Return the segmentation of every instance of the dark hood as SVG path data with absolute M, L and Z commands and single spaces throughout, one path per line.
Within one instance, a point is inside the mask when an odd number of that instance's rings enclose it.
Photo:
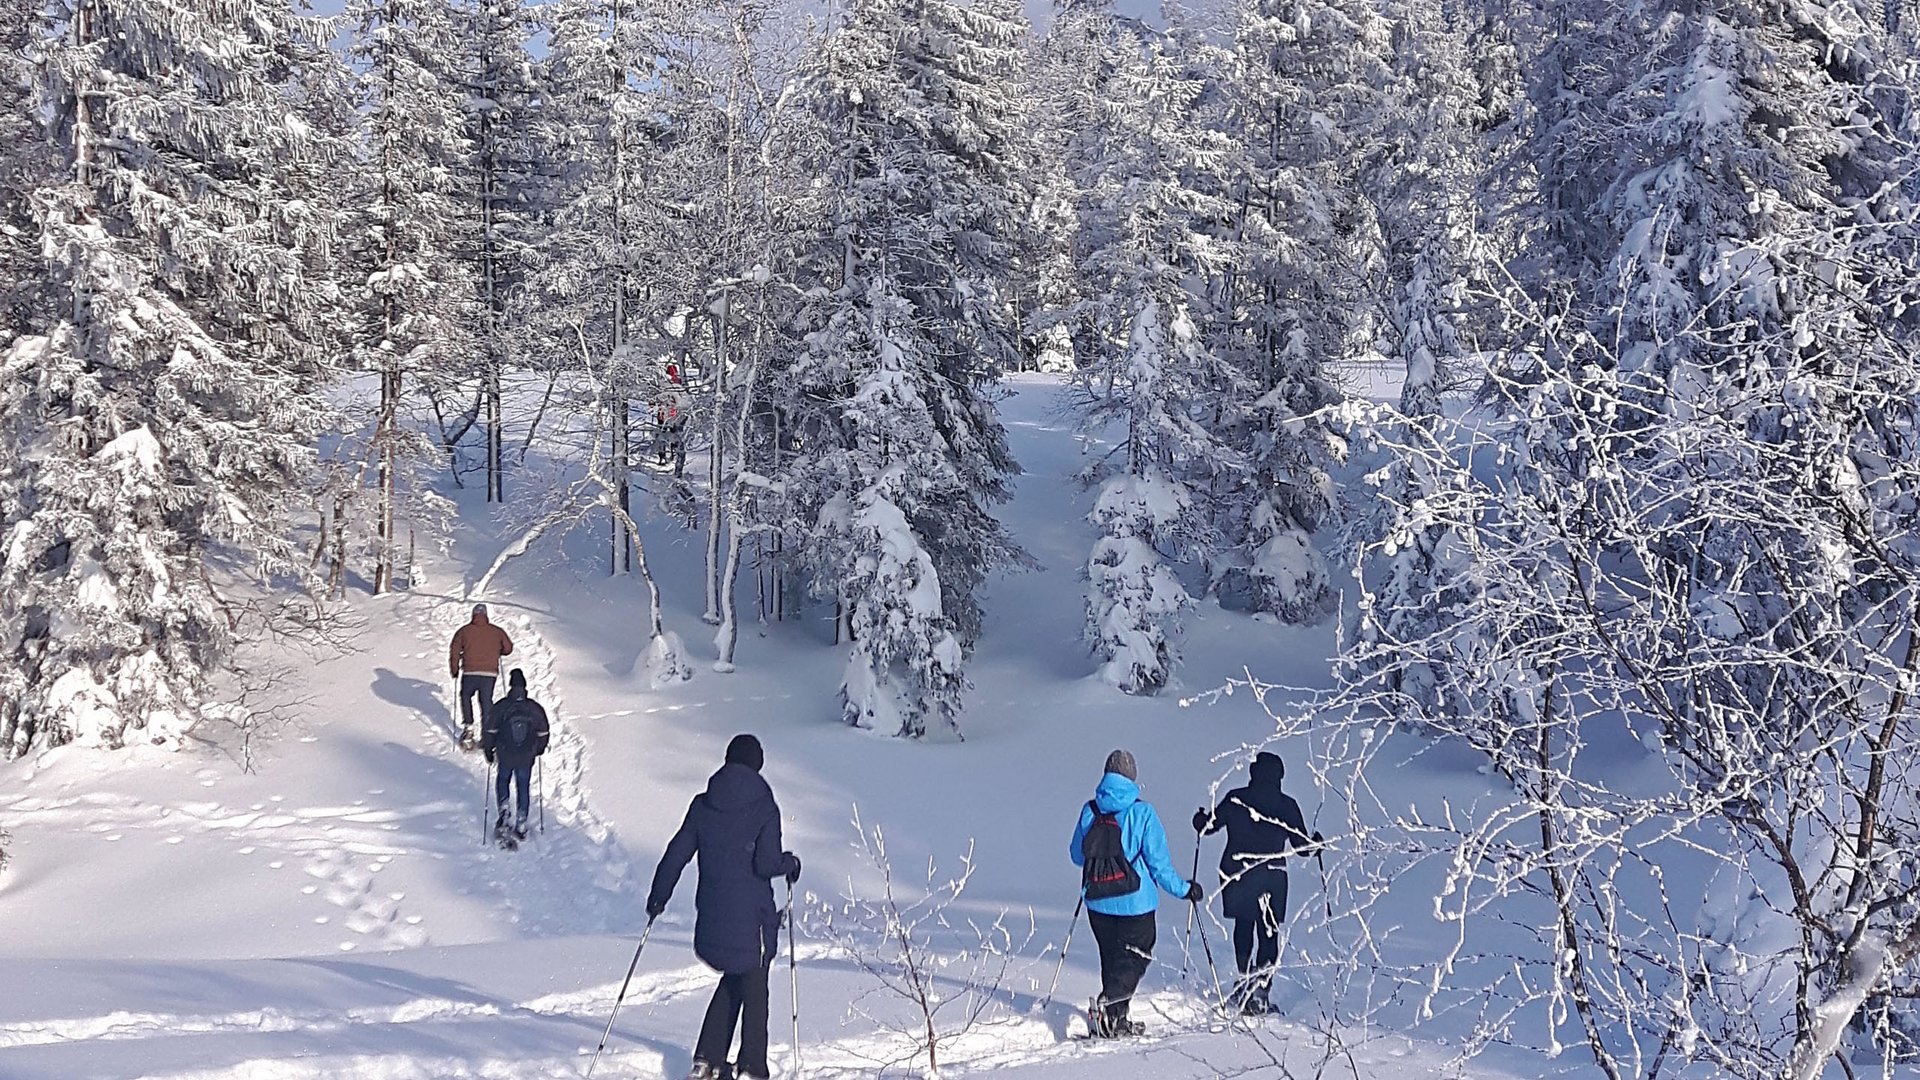
M 739 764 L 726 764 L 711 776 L 704 796 L 714 810 L 731 813 L 763 804 L 771 806 L 773 801 L 770 786 L 758 772 Z

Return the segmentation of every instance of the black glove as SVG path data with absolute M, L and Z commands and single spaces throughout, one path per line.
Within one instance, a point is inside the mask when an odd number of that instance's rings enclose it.
M 1316 830 L 1312 835 L 1312 842 L 1317 847 L 1324 847 L 1325 841 L 1321 833 Z
M 658 918 L 666 910 L 666 905 L 664 902 L 650 899 L 646 908 L 648 918 L 650 922 Z
M 1212 819 L 1210 812 L 1205 808 L 1198 809 L 1192 819 L 1192 825 L 1195 832 L 1204 834 Z
M 495 761 L 495 750 L 488 748 L 483 751 L 485 761 L 491 766 Z
M 802 867 L 800 859 L 795 854 L 785 851 L 784 856 L 787 868 L 784 876 L 789 885 L 796 883 L 800 876 Z
M 1201 885 L 1197 882 L 1191 882 L 1185 897 L 1189 902 L 1198 903 L 1204 899 L 1204 891 Z

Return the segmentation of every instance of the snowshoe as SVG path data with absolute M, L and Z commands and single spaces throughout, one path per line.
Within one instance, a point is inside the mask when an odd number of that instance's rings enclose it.
M 1090 1003 L 1086 1016 L 1089 1030 L 1086 1039 L 1108 1039 L 1143 1036 L 1146 1028 L 1140 1023 L 1127 1018 L 1113 1019 L 1108 1016 L 1104 1002 L 1097 997 Z
M 471 727 L 462 727 L 457 743 L 462 751 L 471 752 L 476 749 L 477 743 Z
M 507 825 L 504 815 L 496 821 L 494 829 L 494 838 L 497 846 L 505 850 L 512 851 L 517 850 L 519 839 L 514 830 Z
M 1247 1017 L 1261 1017 L 1275 1015 L 1280 1011 L 1264 996 L 1249 996 L 1240 1006 L 1240 1015 Z
M 691 1069 L 687 1076 L 687 1080 L 733 1080 L 734 1074 L 730 1064 L 723 1062 L 716 1065 L 699 1060 L 695 1060 Z

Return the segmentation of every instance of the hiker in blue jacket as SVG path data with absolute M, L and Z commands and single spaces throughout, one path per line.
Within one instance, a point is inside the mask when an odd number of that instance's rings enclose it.
M 1157 934 L 1158 891 L 1196 903 L 1204 897 L 1201 886 L 1182 877 L 1173 866 L 1165 828 L 1151 804 L 1141 800 L 1136 761 L 1129 751 L 1117 749 L 1109 755 L 1093 800 L 1083 806 L 1068 851 L 1074 863 L 1082 868 L 1089 924 L 1097 943 L 1101 963 L 1102 991 L 1089 1015 L 1094 1036 L 1141 1035 L 1144 1026 L 1129 1019 L 1130 1002 L 1149 965 Z M 1118 825 L 1117 849 L 1125 864 L 1110 873 L 1103 867 L 1108 858 L 1089 846 L 1107 847 L 1114 822 Z M 1137 888 L 1119 892 L 1136 880 Z M 1096 839 L 1089 845 L 1090 831 Z
M 649 921 L 663 913 L 688 862 L 698 859 L 693 945 L 696 956 L 722 974 L 698 1036 L 690 1080 L 714 1080 L 725 1077 L 768 1078 L 769 968 L 776 954 L 780 916 L 770 882 L 783 876 L 790 885 L 801 875 L 800 859 L 782 848 L 780 812 L 768 783 L 761 775 L 765 752 L 753 734 L 739 734 L 728 744 L 723 765 L 710 779 L 705 793 L 695 797 L 657 867 L 647 905 Z M 740 1054 L 730 1069 L 726 1060 L 738 1026 Z

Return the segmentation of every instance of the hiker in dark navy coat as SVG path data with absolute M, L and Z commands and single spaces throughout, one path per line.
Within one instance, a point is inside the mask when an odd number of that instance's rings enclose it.
M 769 1076 L 767 1046 L 769 968 L 776 955 L 780 915 L 770 882 L 779 877 L 795 882 L 802 868 L 798 857 L 782 849 L 780 815 L 769 785 L 760 775 L 764 751 L 755 736 L 742 733 L 729 742 L 723 767 L 710 778 L 706 791 L 695 798 L 657 868 L 647 906 L 650 920 L 663 912 L 688 861 L 699 859 L 694 940 L 695 954 L 723 976 L 708 1008 L 695 1051 L 692 1078 L 727 1077 L 727 1057 L 737 1024 L 740 1028 L 740 1052 L 732 1075 L 763 1078 Z
M 1287 854 L 1311 852 L 1324 841 L 1317 831 L 1309 838 L 1299 803 L 1283 791 L 1284 761 L 1274 753 L 1260 752 L 1249 767 L 1249 784 L 1231 791 L 1216 808 L 1198 810 L 1193 819 L 1194 830 L 1204 836 L 1225 828 L 1228 839 L 1220 861 L 1222 913 L 1233 921 L 1237 964 L 1242 976 L 1235 997 L 1245 1014 L 1258 1015 L 1273 1011 L 1268 995 L 1279 952 L 1279 925 L 1286 920 L 1288 897 Z

